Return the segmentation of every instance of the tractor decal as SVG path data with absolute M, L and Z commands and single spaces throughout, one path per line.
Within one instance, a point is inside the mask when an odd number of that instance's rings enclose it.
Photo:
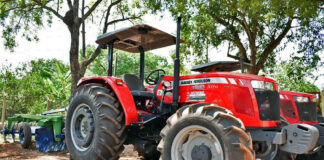
M 205 84 L 228 84 L 227 80 L 225 80 L 227 79 L 222 77 L 218 77 L 216 78 L 202 78 L 196 79 L 184 80 L 180 80 L 180 86 L 194 85 Z

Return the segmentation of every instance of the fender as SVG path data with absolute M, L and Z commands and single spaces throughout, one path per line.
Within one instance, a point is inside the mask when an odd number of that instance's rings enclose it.
M 78 83 L 78 87 L 86 84 L 93 83 L 97 83 L 102 84 L 109 87 L 113 90 L 117 97 L 123 109 L 125 116 L 125 125 L 127 126 L 131 124 L 132 123 L 138 122 L 138 118 L 137 111 L 133 98 L 129 89 L 126 83 L 125 82 L 121 85 L 117 85 L 116 82 L 118 78 L 103 76 L 95 76 L 91 77 L 86 77 L 81 79 Z

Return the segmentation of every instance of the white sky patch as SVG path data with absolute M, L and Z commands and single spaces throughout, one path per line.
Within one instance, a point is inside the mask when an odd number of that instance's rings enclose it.
M 42 58 L 45 59 L 50 59 L 55 58 L 63 61 L 64 63 L 69 64 L 70 35 L 70 34 L 65 24 L 61 21 L 54 17 L 52 26 L 50 27 L 45 26 L 44 28 L 40 30 L 38 34 L 39 38 L 39 42 L 29 42 L 22 38 L 17 38 L 18 44 L 13 53 L 5 49 L 3 45 L 3 39 L 0 39 L 0 63 L 6 65 L 11 64 L 16 67 L 19 63 Z M 176 23 L 169 12 L 166 12 L 159 15 L 147 15 L 143 17 L 143 23 L 150 25 L 156 28 L 171 34 L 175 35 L 176 31 Z M 227 57 L 227 47 L 226 43 L 223 47 L 219 47 L 219 49 L 210 49 L 209 54 L 210 61 L 233 60 Z M 95 41 L 98 35 L 98 26 L 95 24 L 89 25 L 88 23 L 86 33 L 86 41 L 87 45 L 96 45 Z M 155 54 L 168 58 L 169 62 L 171 60 L 170 55 L 173 50 L 175 50 L 175 45 L 171 46 L 158 49 L 151 51 Z M 320 67 L 314 74 L 319 77 L 315 83 L 319 87 L 324 89 L 324 67 Z M 294 44 L 289 44 L 286 49 L 281 52 L 280 56 L 282 60 L 288 60 L 290 56 L 294 49 Z M 129 26 L 133 25 L 129 22 L 125 22 L 123 23 L 118 23 L 117 25 L 109 27 L 108 32 L 120 28 Z M 320 53 L 322 60 L 324 60 L 324 52 Z M 189 63 L 185 65 L 189 69 L 192 67 Z M 80 40 L 80 48 L 81 46 L 81 38 Z

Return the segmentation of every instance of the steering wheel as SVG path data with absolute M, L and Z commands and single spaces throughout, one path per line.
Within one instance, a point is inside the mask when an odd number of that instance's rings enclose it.
M 151 71 L 151 73 L 147 76 L 146 80 L 145 80 L 147 84 L 152 85 L 156 85 L 160 77 L 160 72 L 163 72 L 161 73 L 166 74 L 166 72 L 162 69 L 158 69 Z M 157 73 L 158 76 L 154 79 L 150 77 L 154 74 Z

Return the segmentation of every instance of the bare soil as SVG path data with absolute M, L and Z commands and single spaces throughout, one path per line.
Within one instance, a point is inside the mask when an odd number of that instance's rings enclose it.
M 7 140 L 10 142 L 4 143 L 3 135 L 0 135 L 0 159 L 11 160 L 23 159 L 44 160 L 69 160 L 70 155 L 69 154 L 67 150 L 65 151 L 56 152 L 44 153 L 38 152 L 38 150 L 35 146 L 35 144 L 33 144 L 31 148 L 25 149 L 20 145 L 18 141 L 14 142 L 12 140 L 10 135 Z M 131 145 L 125 145 L 125 149 L 121 156 L 120 160 L 139 160 L 140 158 L 137 153 L 137 152 L 133 150 L 133 146 Z

